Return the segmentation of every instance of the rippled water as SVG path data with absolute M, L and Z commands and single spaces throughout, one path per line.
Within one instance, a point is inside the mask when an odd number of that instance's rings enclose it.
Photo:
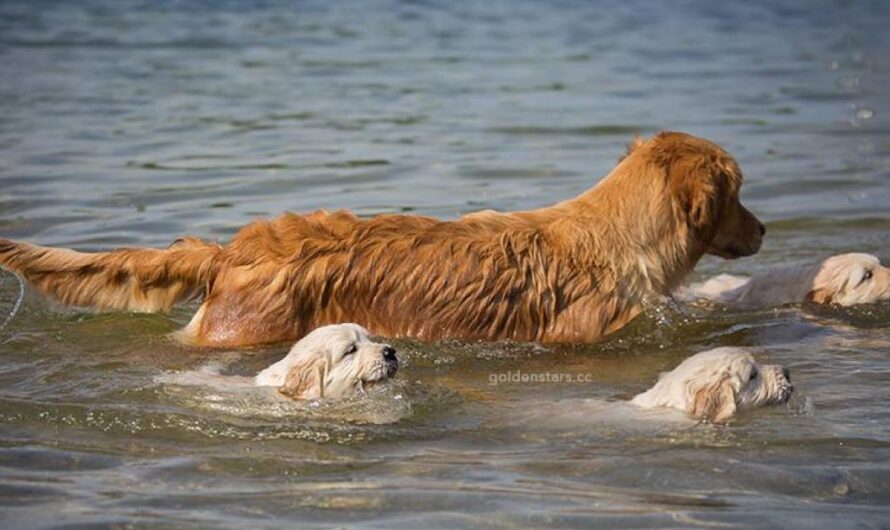
M 348 207 L 362 214 L 412 212 L 447 217 L 482 208 L 533 208 L 575 195 L 609 171 L 631 137 L 669 127 L 710 138 L 735 154 L 747 176 L 743 199 L 769 226 L 762 253 L 735 263 L 706 258 L 695 273 L 749 272 L 853 250 L 885 255 L 890 237 L 890 8 L 883 2 L 623 2 L 361 2 L 313 3 L 83 0 L 79 2 L 0 2 L 0 235 L 91 250 L 124 245 L 164 245 L 183 233 L 224 240 L 247 221 L 289 210 Z M 0 526 L 11 528 L 132 524 L 170 528 L 319 526 L 392 527 L 887 527 L 890 523 L 889 307 L 881 306 L 845 311 L 807 306 L 744 312 L 659 305 L 600 345 L 572 346 L 398 342 L 404 365 L 394 385 L 344 403 L 291 403 L 260 391 L 175 385 L 175 375 L 217 361 L 231 374 L 249 375 L 281 357 L 288 347 L 214 352 L 183 349 L 164 337 L 190 318 L 191 306 L 167 315 L 91 314 L 60 309 L 30 294 L 0 336 Z M 691 424 L 679 416 L 646 416 L 621 404 L 694 351 L 716 345 L 745 345 L 790 368 L 798 391 L 789 406 L 757 410 L 724 427 Z M 513 372 L 587 375 L 584 383 L 491 384 L 492 378 Z M 15 278 L 0 272 L 0 320 L 12 310 L 20 291 Z

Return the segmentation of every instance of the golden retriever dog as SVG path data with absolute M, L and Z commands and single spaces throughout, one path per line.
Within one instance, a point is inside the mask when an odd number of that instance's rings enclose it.
M 314 330 L 298 341 L 284 358 L 259 373 L 254 380 L 256 386 L 276 386 L 281 394 L 295 399 L 336 398 L 349 397 L 394 376 L 398 369 L 399 363 L 395 349 L 388 345 L 372 342 L 367 331 L 359 325 L 350 323 L 324 326 Z
M 284 358 L 252 377 L 232 375 L 222 375 L 223 365 L 213 362 L 192 371 L 165 374 L 154 379 L 158 382 L 184 386 L 203 386 L 215 388 L 221 391 L 265 387 L 275 387 L 281 395 L 297 400 L 347 398 L 363 393 L 371 387 L 384 382 L 395 376 L 400 366 L 395 349 L 388 345 L 373 342 L 364 328 L 355 324 L 348 323 L 324 326 L 312 331 L 295 344 Z
M 645 408 L 666 407 L 682 410 L 694 418 L 722 424 L 740 411 L 768 404 L 787 402 L 793 391 L 788 370 L 779 365 L 762 365 L 756 362 L 752 354 L 742 348 L 722 347 L 698 353 L 685 360 L 672 371 L 661 375 L 657 383 L 650 389 L 632 399 L 630 403 Z
M 523 400 L 521 404 L 509 403 L 493 416 L 490 425 L 498 427 L 505 425 L 521 429 L 524 436 L 565 437 L 577 438 L 587 432 L 594 432 L 599 436 L 613 434 L 650 436 L 660 432 L 675 434 L 677 429 L 693 421 L 720 424 L 728 423 L 742 412 L 757 407 L 788 402 L 794 391 L 788 370 L 779 365 L 759 364 L 747 349 L 732 347 L 722 347 L 697 353 L 686 359 L 670 372 L 662 373 L 651 388 L 628 401 L 597 398 L 568 398 L 556 400 Z
M 705 253 L 732 259 L 758 252 L 765 228 L 739 201 L 742 172 L 734 159 L 718 145 L 683 133 L 663 132 L 648 140 L 636 140 L 612 172 L 590 190 L 570 200 L 535 210 L 506 213 L 483 210 L 451 221 L 411 215 L 381 215 L 363 220 L 345 211 L 290 214 L 249 224 L 226 246 L 182 237 L 166 249 L 123 249 L 97 253 L 84 253 L 0 239 L 0 265 L 21 275 L 41 292 L 70 305 L 129 311 L 165 311 L 178 301 L 203 296 L 203 303 L 179 337 L 187 343 L 214 346 L 237 346 L 297 339 L 318 326 L 345 321 L 359 322 L 376 335 L 434 340 L 447 338 L 557 342 L 590 342 L 619 329 L 638 314 L 646 297 L 672 294 Z
M 746 306 L 763 306 L 810 302 L 839 305 L 846 307 L 861 304 L 867 304 L 890 300 L 890 268 L 883 267 L 877 257 L 860 253 L 850 253 L 830 257 L 813 266 L 803 267 L 790 267 L 758 274 L 750 278 L 725 274 L 719 275 L 704 282 L 692 284 L 677 291 L 678 298 L 686 300 L 704 299 L 724 303 Z

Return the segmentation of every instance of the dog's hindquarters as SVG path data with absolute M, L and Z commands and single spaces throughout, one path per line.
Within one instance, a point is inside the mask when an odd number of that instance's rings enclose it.
M 41 292 L 69 305 L 100 309 L 151 312 L 167 310 L 178 301 L 194 297 L 206 288 L 215 275 L 215 259 L 222 249 L 219 245 L 208 243 L 196 238 L 181 238 L 166 249 L 133 248 L 96 253 L 83 253 L 67 249 L 43 247 L 27 243 L 0 238 L 0 266 L 20 275 Z

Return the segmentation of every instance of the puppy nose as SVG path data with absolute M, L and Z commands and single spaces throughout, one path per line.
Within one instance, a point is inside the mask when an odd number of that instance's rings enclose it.
M 389 360 L 396 360 L 396 350 L 390 346 L 385 346 L 383 349 L 383 353 L 384 359 Z
M 759 227 L 760 235 L 763 236 L 766 234 L 766 228 L 764 224 L 760 222 L 758 222 Z
M 791 381 L 790 372 L 788 369 L 783 367 L 782 369 L 782 373 L 785 379 L 789 382 Z

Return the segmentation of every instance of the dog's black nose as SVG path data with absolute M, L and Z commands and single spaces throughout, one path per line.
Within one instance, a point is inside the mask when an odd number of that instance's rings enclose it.
M 790 371 L 786 368 L 783 367 L 782 372 L 783 375 L 785 379 L 789 382 L 791 381 L 790 375 Z
M 761 236 L 765 236 L 766 232 L 766 228 L 764 224 L 759 222 L 758 222 L 760 234 Z
M 396 360 L 396 350 L 390 346 L 385 346 L 383 349 L 383 353 L 384 359 L 389 360 Z

